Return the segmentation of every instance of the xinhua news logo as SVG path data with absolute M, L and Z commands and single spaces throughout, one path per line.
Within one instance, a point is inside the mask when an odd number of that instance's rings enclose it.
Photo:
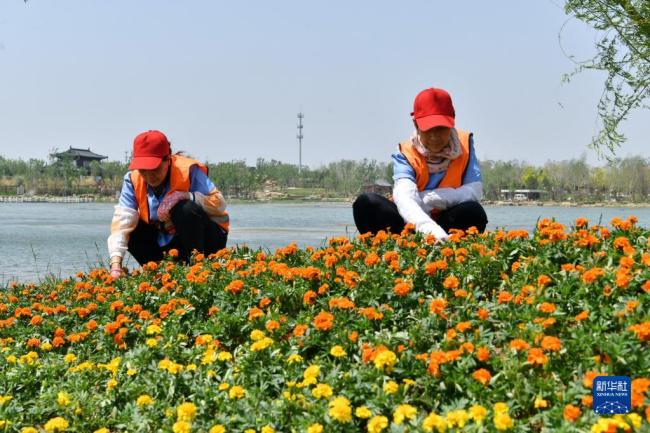
M 596 413 L 601 414 L 625 414 L 630 412 L 631 408 L 631 382 L 630 377 L 624 376 L 598 376 L 594 379 L 592 388 L 593 394 L 593 407 Z

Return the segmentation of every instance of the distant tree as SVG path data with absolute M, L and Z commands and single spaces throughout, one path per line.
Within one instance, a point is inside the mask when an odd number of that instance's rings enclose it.
M 650 0 L 565 0 L 565 12 L 588 24 L 599 32 L 595 44 L 597 52 L 590 60 L 578 62 L 577 68 L 565 77 L 567 81 L 576 74 L 584 70 L 597 70 L 607 73 L 602 94 L 598 106 L 598 116 L 601 123 L 599 132 L 594 136 L 590 145 L 600 156 L 613 157 L 617 148 L 625 141 L 625 137 L 620 131 L 620 125 L 631 111 L 640 107 L 649 108 L 643 103 L 650 95 Z

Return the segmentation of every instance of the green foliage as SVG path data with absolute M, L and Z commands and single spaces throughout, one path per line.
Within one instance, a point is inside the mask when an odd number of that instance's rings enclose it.
M 593 70 L 602 71 L 607 74 L 602 95 L 598 105 L 598 113 L 601 123 L 601 129 L 591 142 L 591 147 L 609 158 L 615 155 L 615 151 L 626 139 L 620 131 L 620 125 L 632 110 L 641 107 L 648 108 L 642 104 L 650 95 L 650 3 L 646 0 L 567 0 L 565 4 L 565 12 L 590 25 L 599 32 L 595 45 L 597 52 L 593 58 L 583 62 L 579 62 L 577 68 L 565 80 L 584 70 Z

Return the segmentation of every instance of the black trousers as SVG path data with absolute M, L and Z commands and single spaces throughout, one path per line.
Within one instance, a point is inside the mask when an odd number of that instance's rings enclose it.
M 376 193 L 362 193 L 355 201 L 353 205 L 353 215 L 356 226 L 360 234 L 369 232 L 376 233 L 380 230 L 390 229 L 391 233 L 400 233 L 405 226 L 405 222 L 399 213 L 395 203 Z M 488 221 L 484 208 L 477 202 L 464 202 L 443 211 L 433 219 L 447 232 L 451 229 L 460 229 L 465 230 L 473 226 L 483 233 Z
M 158 245 L 157 238 L 159 231 L 156 225 L 144 223 L 141 219 L 137 227 L 131 234 L 128 244 L 128 250 L 141 266 L 150 261 L 159 261 L 163 259 L 164 253 L 172 249 L 178 249 L 180 260 L 187 261 L 194 249 L 206 254 L 211 254 L 225 247 L 227 240 L 227 231 L 210 219 L 203 209 L 197 204 L 188 200 L 181 200 L 171 210 L 171 220 L 177 232 L 168 245 L 162 247 Z

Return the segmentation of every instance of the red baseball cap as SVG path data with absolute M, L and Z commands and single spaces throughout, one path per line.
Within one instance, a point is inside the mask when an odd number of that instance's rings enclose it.
M 170 144 L 167 138 L 162 132 L 155 130 L 149 130 L 136 136 L 133 143 L 133 156 L 128 170 L 141 169 L 149 170 L 157 168 L 161 163 L 164 157 L 170 155 L 171 151 Z
M 420 130 L 425 131 L 437 126 L 443 126 L 453 128 L 455 124 L 455 112 L 450 95 L 447 91 L 437 88 L 429 88 L 420 92 L 416 97 L 414 103 L 414 109 L 411 114 Z

